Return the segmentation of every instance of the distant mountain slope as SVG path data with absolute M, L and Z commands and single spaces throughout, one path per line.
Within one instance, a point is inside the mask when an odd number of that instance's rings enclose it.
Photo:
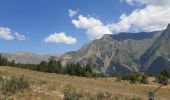
M 157 41 L 158 38 L 162 37 L 166 30 L 164 31 L 149 32 L 131 33 L 121 33 L 113 35 L 109 35 L 107 34 L 105 35 L 101 38 L 93 41 L 83 46 L 78 51 L 68 52 L 61 56 L 61 58 L 63 62 L 63 64 L 66 64 L 66 62 L 79 62 L 82 64 L 89 64 L 94 67 L 97 71 L 102 73 L 111 75 L 114 74 L 120 74 L 125 73 L 129 71 L 139 71 L 141 70 L 141 66 L 144 65 L 144 71 L 145 71 L 149 68 L 143 64 L 147 61 L 143 60 L 148 59 L 149 59 L 149 55 L 153 53 L 152 51 L 149 51 L 149 47 L 150 48 L 155 44 L 155 40 Z M 147 51 L 148 51 L 148 58 L 147 57 L 145 59 L 145 56 Z M 167 51 L 164 52 L 168 52 L 170 46 L 169 46 Z M 149 65 L 148 66 L 153 62 L 151 61 Z M 156 48 L 155 46 L 153 49 Z M 159 56 L 162 55 L 161 53 Z
M 51 55 L 41 55 L 30 52 L 15 52 L 13 53 L 0 53 L 1 54 L 3 54 L 1 55 L 5 57 L 10 61 L 15 60 L 16 63 L 29 64 L 38 64 L 43 60 L 48 60 L 48 59 Z M 52 55 L 54 56 L 58 57 L 58 55 Z
M 142 55 L 140 59 L 142 64 L 142 66 L 146 71 L 149 68 L 150 69 L 150 67 L 154 67 L 154 65 L 156 69 L 157 68 L 159 63 L 160 66 L 159 71 L 165 68 L 165 66 L 168 67 L 170 67 L 169 63 L 170 59 L 169 61 L 170 57 L 170 23 L 167 28 L 156 40 L 148 50 L 146 50 L 146 52 Z M 149 69 L 149 73 L 153 73 L 151 69 L 150 71 Z M 160 65 L 161 64 L 163 65 Z
M 164 69 L 166 69 L 170 70 L 170 62 L 167 58 L 159 56 L 159 57 L 156 58 L 151 64 L 147 70 L 147 72 L 150 76 L 154 76 L 158 74 L 156 73 L 158 73 Z

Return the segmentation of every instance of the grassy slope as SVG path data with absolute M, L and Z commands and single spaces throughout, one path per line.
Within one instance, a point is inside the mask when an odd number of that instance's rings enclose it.
M 96 79 L 92 78 L 88 78 L 72 76 L 55 74 L 46 73 L 33 71 L 30 70 L 17 68 L 4 66 L 0 66 L 0 70 L 1 72 L 5 72 L 9 74 L 19 75 L 23 75 L 27 76 L 32 83 L 31 84 L 31 88 L 28 92 L 28 90 L 21 92 L 19 92 L 12 96 L 12 98 L 16 99 L 20 98 L 27 99 L 40 99 L 49 100 L 47 99 L 55 100 L 59 100 L 63 97 L 62 92 L 64 86 L 69 84 L 70 85 L 71 85 L 79 91 L 88 92 L 95 95 L 97 93 L 102 91 L 103 92 L 108 92 L 115 96 L 128 97 L 138 97 L 144 99 L 142 100 L 147 100 L 147 93 L 152 90 L 153 90 L 159 86 L 158 84 L 155 84 L 152 82 L 151 81 L 155 79 L 151 78 L 150 77 L 150 83 L 149 85 L 139 84 L 129 84 L 126 82 L 117 82 L 116 83 L 115 78 L 100 78 Z M 168 86 L 164 86 L 156 93 L 155 100 L 170 100 L 167 98 L 170 98 L 170 85 Z

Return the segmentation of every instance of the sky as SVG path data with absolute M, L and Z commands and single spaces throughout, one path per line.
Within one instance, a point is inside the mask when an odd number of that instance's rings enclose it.
M 62 54 L 66 52 L 71 51 L 78 50 L 82 46 L 87 43 L 95 39 L 99 39 L 105 34 L 117 34 L 121 32 L 128 32 L 153 31 L 165 29 L 168 23 L 170 23 L 170 0 L 0 0 L 0 52 L 6 52 L 27 51 L 42 54 L 50 54 L 57 53 Z

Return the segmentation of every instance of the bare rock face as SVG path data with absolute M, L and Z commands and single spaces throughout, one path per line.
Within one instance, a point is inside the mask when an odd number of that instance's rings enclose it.
M 169 68 L 170 56 L 170 23 L 168 26 L 162 33 L 153 43 L 145 52 L 141 57 L 140 59 L 141 61 L 142 67 L 144 70 L 148 70 L 148 73 L 151 75 L 155 75 L 160 71 L 164 69 L 169 69 L 170 67 Z
M 68 52 L 61 56 L 62 61 L 63 61 L 65 65 L 67 62 L 78 62 L 82 64 L 89 64 L 96 69 L 96 71 L 100 72 L 100 73 L 112 75 L 117 74 L 121 74 L 126 73 L 130 71 L 138 71 L 136 72 L 143 71 L 147 71 L 151 64 L 153 65 L 153 63 L 156 58 L 161 56 L 170 59 L 170 25 L 168 25 L 167 29 L 166 29 L 162 31 L 149 32 L 131 33 L 121 33 L 113 35 L 106 34 L 101 38 L 93 41 L 85 45 L 80 49 L 78 51 Z

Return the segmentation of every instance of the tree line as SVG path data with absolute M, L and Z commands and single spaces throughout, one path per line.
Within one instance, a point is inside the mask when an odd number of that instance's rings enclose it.
M 81 65 L 78 63 L 67 63 L 67 64 L 63 66 L 60 60 L 58 60 L 54 57 L 50 57 L 48 61 L 41 61 L 40 64 L 27 64 L 15 63 L 15 61 L 10 61 L 10 62 L 5 58 L 0 55 L 0 66 L 5 66 L 10 65 L 8 66 L 23 68 L 33 70 L 44 72 L 52 73 L 61 74 L 65 74 L 77 76 L 90 77 L 97 76 L 98 74 L 94 72 L 91 66 L 87 65 Z
M 0 66 L 5 66 L 9 65 L 10 66 L 22 68 L 34 70 L 39 71 L 51 73 L 64 74 L 72 75 L 75 76 L 92 77 L 103 77 L 103 75 L 94 72 L 91 66 L 87 65 L 81 65 L 78 63 L 67 63 L 64 67 L 62 64 L 60 60 L 58 60 L 54 57 L 50 57 L 48 61 L 41 61 L 40 64 L 25 64 L 15 63 L 15 61 L 10 61 L 10 62 L 0 54 Z M 129 73 L 123 74 L 119 76 L 117 76 L 117 80 L 127 80 L 131 83 L 142 83 L 147 84 L 148 82 L 148 75 L 145 73 L 141 73 L 143 74 L 136 72 L 131 72 Z M 170 77 L 170 70 L 164 69 L 159 74 L 155 76 L 156 82 L 162 84 L 162 83 L 166 85 L 168 84 L 168 81 L 166 82 Z

